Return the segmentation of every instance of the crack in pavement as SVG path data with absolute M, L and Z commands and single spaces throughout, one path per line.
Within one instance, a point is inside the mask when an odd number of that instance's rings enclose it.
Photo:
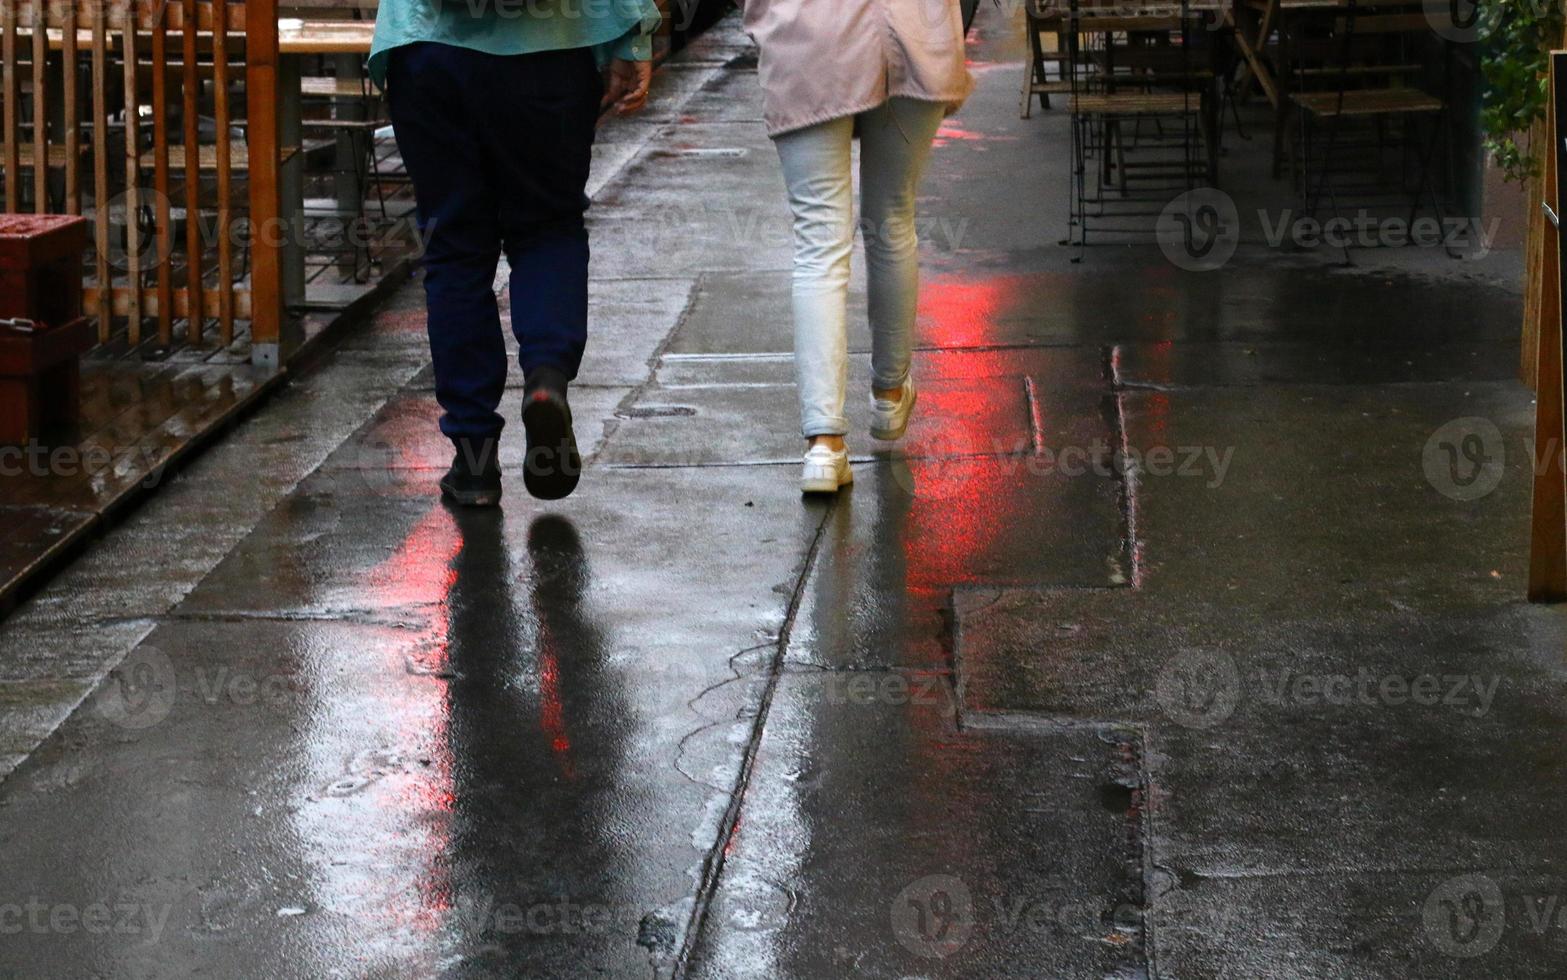
M 671 965 L 671 980 L 685 977 L 723 871 L 726 859 L 739 823 L 740 813 L 754 770 L 757 757 L 783 668 L 793 627 L 802 604 L 806 586 L 838 502 L 835 497 L 824 509 L 794 582 L 786 612 L 774 646 L 775 652 L 767 667 L 766 683 L 759 699 L 751 730 L 741 760 L 739 772 L 712 848 L 702 862 L 701 878 L 681 945 Z

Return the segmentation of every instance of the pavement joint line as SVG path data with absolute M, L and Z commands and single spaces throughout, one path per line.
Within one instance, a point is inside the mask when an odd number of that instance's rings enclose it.
M 632 275 L 628 276 L 594 276 L 592 281 L 596 283 L 656 283 L 689 281 L 694 277 L 691 275 L 650 276 L 646 275 Z
M 734 352 L 730 353 L 670 353 L 665 356 L 665 361 L 692 362 L 763 361 L 779 361 L 792 360 L 795 355 L 791 352 Z
M 629 411 L 651 389 L 655 387 L 659 364 L 683 326 L 687 323 L 695 308 L 706 280 L 706 273 L 699 273 L 693 277 L 685 277 L 677 281 L 689 283 L 686 301 L 669 330 L 651 353 L 645 363 L 647 373 L 642 382 L 630 389 L 612 411 L 609 418 L 602 420 L 603 434 L 598 446 L 583 462 L 583 468 L 596 463 L 602 456 L 627 419 L 620 414 Z
M 898 454 L 894 449 L 875 454 L 850 454 L 850 464 L 868 464 L 880 462 L 909 461 L 937 461 L 945 463 L 954 463 L 1006 459 L 1027 459 L 1040 455 L 1032 451 L 1018 451 L 940 455 Z M 652 470 L 720 468 L 799 465 L 799 458 L 750 460 L 685 463 L 636 463 L 612 462 L 605 465 L 606 469 L 617 470 Z M 624 419 L 620 421 L 641 421 L 633 419 Z
M 1141 548 L 1137 539 L 1139 527 L 1137 516 L 1139 493 L 1138 469 L 1134 466 L 1112 467 L 1118 487 L 1118 508 L 1121 518 L 1119 554 L 1114 557 L 1125 571 L 1127 584 L 1134 588 L 1140 588 L 1143 581 Z M 1118 446 L 1123 460 L 1133 460 L 1129 429 L 1126 423 L 1126 393 L 1112 390 L 1106 397 L 1104 407 L 1113 443 Z
M 1046 449 L 1042 403 L 1037 390 L 1037 384 L 1033 376 L 1030 374 L 1023 377 L 1025 393 L 1029 416 L 1029 424 L 1034 456 L 1043 455 Z
M 789 602 L 775 641 L 773 655 L 767 666 L 767 679 L 757 704 L 739 770 L 713 844 L 702 864 L 702 872 L 683 939 L 672 964 L 670 980 L 684 980 L 700 938 L 707 914 L 722 877 L 729 849 L 734 839 L 780 679 L 783 675 L 792 631 L 802 605 L 806 588 L 826 537 L 826 531 L 837 505 L 836 497 L 823 508 L 810 545 L 797 571 Z
M 916 344 L 912 349 L 915 353 L 953 354 L 962 355 L 1019 350 L 1086 350 L 1101 349 L 1100 345 L 1077 343 L 1029 343 L 984 344 L 944 346 Z M 665 355 L 665 360 L 686 363 L 745 361 L 792 361 L 795 355 L 791 350 L 782 352 L 672 353 Z M 872 354 L 871 348 L 850 347 L 848 352 L 851 356 Z
M 702 382 L 671 384 L 661 384 L 657 390 L 664 391 L 675 391 L 727 389 L 769 389 L 794 387 L 795 382 Z
M 972 616 L 999 603 L 1008 586 L 988 582 L 980 585 L 954 587 L 950 591 L 950 627 L 946 638 L 950 641 L 952 694 L 954 722 L 959 732 L 982 732 L 1004 736 L 1045 736 L 1085 732 L 1133 739 L 1136 757 L 1132 767 L 1136 775 L 1142 803 L 1128 809 L 1128 820 L 1133 822 L 1140 862 L 1142 949 L 1148 980 L 1157 980 L 1161 976 L 1157 951 L 1155 901 L 1160 893 L 1156 886 L 1162 871 L 1157 861 L 1153 806 L 1154 774 L 1149 760 L 1157 757 L 1155 733 L 1151 725 L 1134 719 L 1088 718 L 1026 712 L 973 711 L 968 707 L 966 676 L 963 665 L 964 642 L 961 613 Z M 1093 586 L 1096 591 L 1127 590 L 1137 587 L 1135 583 L 1107 587 Z M 1037 591 L 1082 591 L 1086 587 L 1042 588 Z M 960 611 L 958 597 L 972 597 Z
M 867 664 L 863 665 L 845 664 L 840 665 L 826 664 L 817 661 L 793 659 L 786 663 L 783 668 L 784 673 L 802 675 L 843 674 L 904 674 L 953 676 L 952 667 L 927 666 L 929 667 Z
M 1146 980 L 1157 980 L 1161 975 L 1158 964 L 1155 900 L 1161 893 L 1157 886 L 1161 877 L 1170 875 L 1158 863 L 1155 848 L 1153 772 L 1148 760 L 1154 756 L 1154 738 L 1150 725 L 1133 720 L 1080 718 L 1015 712 L 967 712 L 960 694 L 955 707 L 956 723 L 960 733 L 983 733 L 1000 736 L 1044 737 L 1078 733 L 1089 733 L 1128 741 L 1135 757 L 1124 766 L 1134 774 L 1140 800 L 1128 808 L 1125 816 L 1135 839 L 1138 861 L 1138 908 L 1141 921 L 1143 958 L 1147 969 Z
M 309 622 L 335 622 L 371 626 L 398 626 L 409 620 L 383 614 L 397 612 L 411 612 L 440 608 L 441 602 L 420 603 L 407 603 L 376 609 L 354 609 L 311 611 L 267 610 L 224 610 L 183 613 L 174 612 L 158 619 L 160 623 L 244 624 L 258 622 L 300 623 Z

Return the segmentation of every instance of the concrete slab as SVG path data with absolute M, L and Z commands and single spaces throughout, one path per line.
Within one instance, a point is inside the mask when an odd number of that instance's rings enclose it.
M 672 338 L 667 351 L 672 354 L 686 355 L 791 353 L 794 347 L 791 305 L 791 277 L 786 266 L 762 272 L 715 272 L 704 275 L 689 311 Z M 848 308 L 848 344 L 852 351 L 870 351 L 870 341 L 863 286 L 863 262 L 855 262 Z
M 1126 803 L 1137 790 L 1138 747 L 1134 741 L 1095 732 L 1024 738 L 962 736 L 951 730 L 945 699 L 919 682 L 901 686 L 899 674 L 811 672 L 786 674 L 780 681 L 757 755 L 751 784 L 694 957 L 692 975 L 702 977 L 942 977 L 1133 976 L 1148 970 L 1141 924 L 1143 865 L 1135 819 Z M 997 793 L 1019 771 L 1030 774 L 1023 785 Z
M 44 960 L 73 975 L 99 968 L 118 976 L 164 976 L 173 963 L 230 976 L 312 977 L 370 973 L 387 977 L 561 975 L 595 962 L 613 976 L 646 975 L 653 952 L 638 945 L 642 920 L 690 892 L 689 866 L 698 854 L 685 828 L 698 821 L 712 791 L 674 772 L 671 727 L 692 725 L 686 705 L 643 677 L 625 676 L 591 620 L 554 604 L 548 619 L 536 621 L 506 576 L 462 574 L 453 585 L 452 614 L 420 630 L 315 621 L 175 624 L 163 627 L 122 666 L 125 686 L 148 673 L 157 685 L 145 703 L 110 686 L 8 781 L 0 833 L 8 860 L 4 901 L 83 909 L 94 902 L 134 905 L 141 936 L 83 935 L 72 943 L 26 930 L 0 949 L 0 963 L 20 976 Z M 303 749 L 307 732 L 310 749 L 256 751 L 258 742 L 278 737 Z M 78 803 L 114 800 L 115 819 Z M 651 655 L 634 670 L 683 653 L 673 647 Z M 67 869 L 45 858 L 68 851 L 77 856 Z M 481 620 L 496 629 L 484 643 L 471 625 Z M 344 935 L 353 935 L 353 954 L 340 958 Z M 525 812 L 535 814 L 532 831 L 516 823 Z M 497 726 L 514 729 L 514 737 L 496 739 Z
M 797 395 L 793 386 L 745 387 L 687 387 L 670 391 L 654 388 L 644 391 L 605 448 L 604 461 L 615 466 L 706 466 L 733 463 L 797 463 L 803 452 Z M 905 440 L 897 447 L 878 446 L 868 435 L 871 412 L 867 398 L 869 379 L 859 386 L 862 395 L 846 404 L 856 458 L 867 449 L 914 458 L 932 456 L 947 458 L 1032 452 L 1035 443 L 1031 390 L 1023 377 L 1001 381 L 932 379 L 922 386 L 917 410 Z
M 1516 292 L 1488 284 L 1435 280 L 1404 274 L 1291 267 L 1287 262 L 1258 267 L 1234 267 L 1210 274 L 1181 271 L 1157 258 L 1119 251 L 1095 257 L 1091 275 L 1037 252 L 1016 253 L 986 261 L 971 254 L 932 263 L 933 272 L 922 281 L 920 338 L 923 344 L 948 347 L 1003 344 L 1305 341 L 1317 345 L 1346 346 L 1408 358 L 1434 345 L 1488 341 L 1516 343 L 1521 306 Z
M 1135 518 L 1150 591 L 1177 586 L 1188 595 L 1244 593 L 1249 604 L 1290 604 L 1303 593 L 1332 596 L 1340 611 L 1450 596 L 1507 602 L 1524 594 L 1527 501 L 1533 472 L 1531 398 L 1516 384 L 1479 382 L 1382 387 L 1307 386 L 1126 393 L 1121 401 L 1127 440 L 1142 456 Z M 1480 466 L 1461 455 L 1455 472 L 1450 448 L 1463 442 L 1472 418 L 1488 460 Z M 1431 560 L 1432 546 L 1441 548 L 1442 560 Z M 1151 451 L 1160 447 L 1170 451 L 1156 460 Z
M 920 399 L 904 442 L 880 445 L 869 438 L 871 374 L 868 356 L 851 356 L 845 411 L 850 421 L 849 443 L 857 459 L 961 458 L 1004 455 L 1049 457 L 1028 465 L 1037 472 L 1055 468 L 1056 457 L 1106 457 L 1115 441 L 1102 420 L 1108 394 L 1100 353 L 1092 350 L 1050 351 L 1008 349 L 988 351 L 915 351 L 913 368 Z M 642 391 L 606 449 L 605 461 L 620 466 L 715 465 L 725 463 L 794 463 L 802 453 L 792 358 L 775 355 L 717 355 L 669 354 L 660 361 L 657 384 Z
M 438 426 L 442 412 L 431 392 L 412 387 L 389 399 L 368 423 L 336 449 L 324 465 L 330 469 L 348 469 L 363 475 L 365 492 L 404 495 L 403 481 L 419 481 L 425 489 L 434 484 L 452 463 L 453 444 L 442 435 Z M 633 389 L 577 386 L 569 394 L 574 416 L 583 422 L 575 427 L 581 452 L 588 457 L 599 451 L 617 408 Z M 498 410 L 506 422 L 499 447 L 502 470 L 514 470 L 520 477 L 526 453 L 525 437 L 520 421 L 523 391 L 519 386 L 505 390 Z M 420 473 L 395 474 L 408 469 Z
M 857 469 L 855 489 L 833 509 L 803 591 L 787 654 L 789 663 L 838 670 L 910 669 L 947 674 L 951 659 L 952 589 L 983 582 L 1108 588 L 1125 577 L 1124 529 L 1119 485 L 1113 478 L 1026 469 L 1010 459 L 975 459 L 959 461 L 921 460 L 866 465 Z M 884 541 L 909 541 L 908 548 L 882 548 Z
M 6 888 L 59 905 L 95 893 L 156 899 L 175 914 L 156 955 L 115 940 L 81 947 L 83 962 L 109 960 L 130 972 L 185 959 L 242 972 L 266 961 L 269 975 L 319 976 L 338 967 L 289 952 L 298 941 L 325 951 L 346 928 L 358 936 L 353 960 L 390 976 L 427 976 L 435 963 L 467 975 L 559 973 L 569 962 L 630 976 L 679 941 L 708 837 L 699 829 L 717 818 L 736 774 L 754 699 L 744 653 L 767 645 L 782 620 L 788 596 L 776 590 L 802 561 L 821 509 L 800 509 L 793 487 L 770 486 L 741 469 L 722 474 L 609 474 L 574 498 L 575 519 L 552 515 L 508 524 L 500 513 L 452 515 L 423 492 L 373 498 L 344 493 L 328 469 L 313 478 L 220 566 L 99 690 L 99 700 L 134 717 L 114 723 L 84 711 L 9 780 L 0 833 L 7 855 L 43 855 L 68 845 L 81 859 L 81 878 L 25 861 L 47 879 L 8 874 Z M 463 918 L 489 901 L 528 908 L 564 898 L 611 920 L 589 930 L 541 929 Z M 745 548 L 766 557 L 732 573 L 724 590 L 679 586 L 670 571 L 706 565 L 669 553 L 681 544 L 706 552 Z M 109 800 L 147 823 L 127 850 L 121 825 L 106 819 L 53 822 L 36 817 L 64 795 L 78 801 Z M 585 837 L 605 840 L 573 870 L 556 861 L 518 877 L 520 855 L 579 850 Z M 122 705 L 149 668 L 173 700 Z M 209 840 L 240 833 L 244 846 L 171 851 L 170 833 Z M 644 789 L 607 793 L 604 766 L 634 770 Z M 706 535 L 681 535 L 690 500 L 708 498 Z M 43 936 L 0 953 L 19 967 L 51 944 Z M 557 817 L 570 810 L 602 809 L 595 826 L 567 827 Z M 495 730 L 532 716 L 533 737 L 495 741 Z M 500 832 L 520 815 L 519 804 L 538 815 L 538 833 Z M 255 751 L 273 737 L 292 742 L 308 729 L 309 750 Z M 75 745 L 95 746 L 91 772 L 76 771 Z M 794 539 L 760 544 L 755 537 L 794 523 Z M 634 897 L 618 892 L 621 877 L 649 884 Z M 349 848 L 335 831 L 348 823 L 361 828 Z M 630 505 L 639 513 L 634 525 L 616 520 Z M 593 609 L 612 594 L 614 616 Z M 241 895 L 224 883 L 250 881 Z
M 1234 466 L 1222 480 L 1147 475 L 1133 481 L 1133 517 L 1142 572 L 1139 589 L 968 590 L 957 599 L 956 673 L 964 723 L 978 730 L 1023 731 L 1120 723 L 1148 732 L 1153 757 L 1155 863 L 1169 874 L 1151 914 L 1162 970 L 1202 976 L 1217 963 L 1261 975 L 1305 969 L 1312 975 L 1533 975 L 1560 937 L 1519 929 L 1525 896 L 1554 883 L 1564 858 L 1551 827 L 1562 793 L 1554 736 L 1562 723 L 1567 618 L 1521 603 L 1527 486 L 1527 401 L 1513 385 L 1201 388 L 1123 395 L 1126 444 L 1144 456 L 1157 445 L 1233 447 Z M 1439 461 L 1443 425 L 1470 414 L 1493 421 L 1498 450 L 1492 492 L 1461 501 L 1446 469 L 1424 465 L 1421 446 Z M 1446 897 L 1458 914 L 1506 915 L 1509 932 L 1479 951 L 1464 919 L 1448 930 Z M 1488 954 L 1473 971 L 1452 973 L 1465 948 Z
M 1112 365 L 1119 385 L 1165 389 L 1223 386 L 1265 387 L 1300 384 L 1331 384 L 1360 385 L 1482 381 L 1507 382 L 1517 379 L 1519 351 L 1511 340 L 1435 344 L 1401 349 L 1270 342 L 1249 343 L 1235 342 L 1168 344 L 1129 344 L 1115 346 Z
M 692 268 L 713 271 L 784 270 L 792 266 L 787 199 L 774 148 L 761 127 L 695 123 L 674 127 L 652 152 L 638 159 L 596 197 L 596 208 L 589 213 L 589 224 L 596 246 L 595 274 L 608 279 L 687 275 Z

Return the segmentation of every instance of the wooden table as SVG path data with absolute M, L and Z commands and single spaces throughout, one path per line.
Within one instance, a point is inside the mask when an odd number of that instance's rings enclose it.
M 302 62 L 306 56 L 330 55 L 338 78 L 363 78 L 363 58 L 369 54 L 374 36 L 374 21 L 278 19 L 279 75 L 282 98 L 280 105 L 280 137 L 283 145 L 304 145 L 302 130 L 303 77 Z M 296 308 L 306 305 L 305 288 L 306 278 L 304 242 L 304 153 L 284 163 L 280 173 L 280 190 L 283 212 L 295 234 L 289 235 L 282 259 L 285 303 Z M 354 153 L 351 138 L 339 135 L 336 152 L 341 155 L 335 181 L 338 206 L 356 205 L 364 192 L 352 167 L 341 166 L 341 156 Z
M 1271 105 L 1277 110 L 1282 109 L 1282 102 L 1285 97 L 1263 55 L 1268 40 L 1284 18 L 1297 11 L 1329 8 L 1345 5 L 1343 0 L 1237 0 L 1235 6 L 1225 11 L 1226 21 L 1233 30 L 1236 44 L 1252 75 L 1263 90 Z M 1256 30 L 1250 38 L 1242 27 L 1241 21 L 1255 18 Z
M 368 55 L 374 35 L 374 21 L 320 20 L 285 19 L 279 19 L 279 53 L 285 55 L 337 54 Z

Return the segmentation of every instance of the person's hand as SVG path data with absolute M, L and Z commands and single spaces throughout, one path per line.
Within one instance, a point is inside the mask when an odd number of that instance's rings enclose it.
M 614 59 L 606 71 L 605 93 L 600 110 L 613 108 L 618 115 L 627 116 L 644 108 L 648 99 L 652 77 L 652 63 L 648 61 L 633 61 Z

